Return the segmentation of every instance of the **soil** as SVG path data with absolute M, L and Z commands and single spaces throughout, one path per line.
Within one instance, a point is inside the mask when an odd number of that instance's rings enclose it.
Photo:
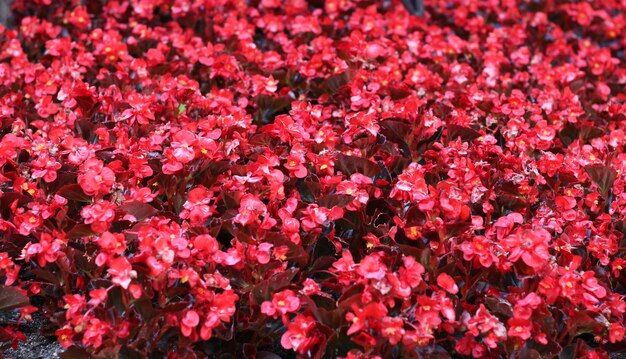
M 27 342 L 21 342 L 16 351 L 11 349 L 4 352 L 4 357 L 8 359 L 55 359 L 59 358 L 59 353 L 63 352 L 64 349 L 58 344 L 56 337 L 47 337 L 41 334 L 41 328 L 46 325 L 46 321 L 42 316 L 35 313 L 31 322 L 20 326 L 20 329 L 27 338 Z

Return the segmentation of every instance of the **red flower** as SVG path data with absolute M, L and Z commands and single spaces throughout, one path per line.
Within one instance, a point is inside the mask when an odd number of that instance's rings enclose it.
M 521 338 L 522 340 L 526 340 L 530 338 L 532 329 L 532 323 L 526 319 L 510 318 L 507 323 L 509 325 L 508 336 Z
M 298 353 L 303 354 L 308 352 L 319 340 L 313 333 L 316 323 L 315 319 L 311 317 L 299 314 L 295 317 L 293 322 L 287 324 L 287 331 L 281 336 L 281 345 L 286 349 L 292 349 Z
M 401 198 L 405 197 L 414 202 L 420 203 L 420 210 L 427 210 L 431 209 L 433 203 L 429 195 L 429 191 L 423 175 L 423 169 L 416 163 L 411 163 L 398 177 L 398 181 L 389 195 L 394 198 Z
M 213 212 L 213 208 L 209 204 L 213 199 L 213 192 L 208 191 L 204 186 L 199 186 L 190 191 L 188 195 L 188 199 L 183 206 L 184 208 L 180 215 L 183 219 L 189 218 L 192 225 L 200 225 L 206 221 L 210 217 Z
M 573 210 L 577 203 L 576 199 L 572 197 L 568 196 L 557 196 L 555 199 L 555 204 L 560 211 L 564 219 L 571 221 L 575 220 L 577 216 L 575 210 Z
M 89 292 L 89 296 L 92 298 L 88 301 L 91 306 L 97 306 L 105 301 L 107 297 L 107 290 L 102 288 L 98 288 L 100 289 L 95 289 Z
M 400 318 L 395 318 L 385 317 L 382 322 L 382 332 L 383 336 L 389 339 L 390 344 L 394 345 L 400 342 L 405 332 L 404 328 L 404 321 Z
M 335 220 L 343 217 L 344 212 L 342 208 L 336 206 L 331 209 L 329 209 L 312 204 L 310 205 L 303 211 L 306 216 L 301 219 L 301 223 L 302 227 L 305 231 L 310 231 L 321 226 L 325 224 L 330 220 Z
M 497 239 L 500 240 L 504 239 L 508 234 L 510 234 L 516 223 L 517 224 L 522 224 L 524 221 L 523 216 L 520 214 L 515 212 L 499 218 L 498 219 L 493 226 L 496 230 Z
M 502 106 L 501 110 L 503 114 L 508 115 L 523 116 L 525 113 L 525 104 L 524 95 L 521 91 L 517 90 L 513 90 L 511 95 L 508 99 L 507 103 Z
M 594 295 L 597 299 L 601 299 L 605 297 L 607 293 L 606 289 L 600 285 L 595 277 L 595 272 L 588 271 L 583 273 L 582 278 L 582 287 L 589 292 Z
M 111 329 L 111 325 L 108 323 L 95 318 L 91 318 L 84 332 L 82 342 L 84 345 L 91 346 L 97 349 L 102 345 L 103 336 L 109 333 Z
M 67 326 L 64 327 L 59 329 L 55 331 L 55 333 L 59 341 L 60 345 L 64 348 L 68 348 L 74 344 L 73 340 L 72 340 L 74 335 L 74 331 L 71 327 Z
M 376 323 L 385 317 L 388 312 L 386 307 L 380 303 L 369 303 L 361 309 L 354 303 L 352 307 L 353 312 L 348 312 L 345 319 L 352 323 L 346 334 L 351 335 L 363 330 L 369 329 L 367 326 L 374 327 Z
M 312 279 L 311 278 L 307 278 L 303 283 L 303 288 L 301 292 L 302 293 L 309 296 L 317 294 L 319 294 L 321 290 L 320 285 Z
M 125 257 L 116 257 L 108 263 L 109 268 L 108 271 L 112 278 L 112 282 L 121 286 L 122 288 L 127 289 L 131 281 L 131 277 L 136 275 L 132 269 L 131 265 Z
M 542 228 L 532 230 L 527 230 L 519 231 L 514 234 L 507 237 L 504 241 L 509 249 L 509 259 L 514 262 L 521 258 L 527 265 L 536 269 L 542 268 L 548 261 L 550 257 L 549 248 L 551 237 L 550 233 L 546 230 Z
M 441 273 L 437 278 L 437 284 L 448 292 L 452 294 L 454 294 L 458 293 L 459 289 L 457 285 L 452 277 L 446 273 Z
M 91 24 L 90 17 L 85 6 L 80 6 L 71 11 L 66 17 L 66 21 L 72 22 L 70 23 L 80 29 L 85 30 L 89 28 Z
M 618 323 L 613 322 L 615 323 L 611 323 L 611 327 L 609 329 L 609 339 L 611 343 L 615 343 L 620 342 L 624 339 L 625 333 L 625 328 L 621 325 Z
M 61 251 L 63 241 L 59 239 L 54 240 L 50 234 L 42 233 L 38 243 L 29 242 L 23 249 L 23 256 L 25 260 L 29 260 L 33 256 L 38 256 L 38 263 L 42 268 L 48 263 L 53 263 L 64 254 Z
M 66 319 L 69 319 L 76 315 L 80 314 L 86 306 L 86 301 L 84 295 L 75 294 L 73 295 L 65 295 L 63 298 L 64 302 L 66 303 L 64 307 L 66 310 L 66 314 L 65 312 Z
M 52 100 L 52 96 L 48 95 L 44 97 L 36 104 L 36 106 L 37 112 L 40 117 L 45 118 L 52 115 L 56 114 L 59 110 L 57 106 Z
M 151 357 L 206 357 L 213 341 L 227 357 L 249 357 L 275 351 L 274 338 L 299 357 L 345 356 L 353 358 L 452 356 L 557 356 L 579 330 L 591 329 L 591 341 L 576 341 L 577 356 L 600 359 L 623 343 L 626 302 L 623 296 L 626 144 L 626 19 L 622 10 L 626 2 L 516 1 L 444 1 L 427 4 L 428 21 L 412 15 L 397 1 L 330 0 L 325 2 L 262 0 L 250 3 L 243 1 L 139 0 L 91 1 L 13 0 L 14 28 L 0 27 L 0 269 L 5 293 L 19 304 L 19 323 L 37 309 L 53 320 L 62 346 L 78 346 L 85 357 L 104 356 L 122 349 Z M 0 347 L 17 346 L 25 337 L 9 325 L 0 330 Z M 268 328 L 269 335 L 248 335 Z M 38 296 L 27 306 L 25 296 Z
M 16 214 L 14 217 L 14 221 L 17 226 L 17 232 L 22 235 L 26 236 L 33 232 L 36 228 L 40 228 L 43 222 L 43 218 L 34 214 L 32 211 L 28 211 L 22 214 Z
M 482 236 L 475 236 L 471 242 L 463 242 L 460 246 L 460 248 L 463 253 L 463 258 L 468 261 L 474 260 L 475 266 L 481 265 L 486 268 L 488 268 L 495 263 L 498 262 L 498 256 L 494 253 L 495 249 L 491 242 L 486 238 Z
M 193 241 L 193 247 L 199 251 L 210 254 L 214 253 L 218 250 L 219 246 L 217 241 L 212 236 L 208 235 L 201 235 L 196 237 Z
M 239 298 L 240 297 L 231 290 L 228 290 L 220 294 L 216 294 L 211 305 L 211 309 L 212 313 L 218 317 L 221 321 L 226 322 L 230 322 L 231 318 L 235 313 L 236 303 Z
M 81 173 L 78 177 L 78 182 L 85 193 L 86 194 L 91 196 L 99 194 L 108 194 L 115 181 L 115 173 L 109 168 L 104 166 L 102 161 L 93 158 L 86 161 L 81 167 Z
M 416 288 L 423 280 L 422 276 L 425 272 L 424 267 L 412 257 L 406 256 L 402 258 L 403 263 L 403 267 L 398 270 L 400 280 L 404 281 L 413 288 Z
M 287 157 L 287 162 L 284 167 L 291 172 L 290 173 L 294 176 L 298 178 L 303 178 L 307 176 L 308 172 L 303 165 L 304 161 L 304 157 L 300 154 L 293 154 Z

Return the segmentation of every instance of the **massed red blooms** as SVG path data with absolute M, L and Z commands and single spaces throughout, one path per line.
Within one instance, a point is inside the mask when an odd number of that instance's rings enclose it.
M 383 358 L 392 357 L 574 357 L 605 358 L 625 346 L 626 228 L 626 60 L 626 2 L 427 0 L 424 18 L 409 15 L 401 1 L 210 0 L 13 1 L 13 27 L 0 27 L 0 276 L 0 301 L 14 320 L 0 325 L 2 347 L 23 345 L 23 323 L 38 316 L 70 357 L 194 358 L 215 357 Z

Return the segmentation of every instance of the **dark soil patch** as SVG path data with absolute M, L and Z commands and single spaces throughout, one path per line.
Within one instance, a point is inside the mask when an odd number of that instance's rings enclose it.
M 4 357 L 10 359 L 56 359 L 63 350 L 55 337 L 47 337 L 41 334 L 41 329 L 48 324 L 44 317 L 36 313 L 35 314 L 32 321 L 20 326 L 20 329 L 27 338 L 27 342 L 21 342 L 16 350 L 9 349 L 4 353 Z

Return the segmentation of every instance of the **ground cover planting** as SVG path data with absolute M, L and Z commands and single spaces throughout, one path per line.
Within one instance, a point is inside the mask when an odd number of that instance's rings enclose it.
M 626 3 L 614 0 L 593 2 L 548 0 L 426 0 L 424 17 L 414 16 L 396 0 L 112 0 L 16 0 L 12 2 L 13 26 L 0 27 L 0 305 L 0 339 L 5 350 L 29 344 L 22 328 L 35 316 L 42 321 L 41 334 L 55 337 L 64 350 L 61 358 L 553 358 L 606 358 L 625 349 L 626 273 L 626 61 Z

